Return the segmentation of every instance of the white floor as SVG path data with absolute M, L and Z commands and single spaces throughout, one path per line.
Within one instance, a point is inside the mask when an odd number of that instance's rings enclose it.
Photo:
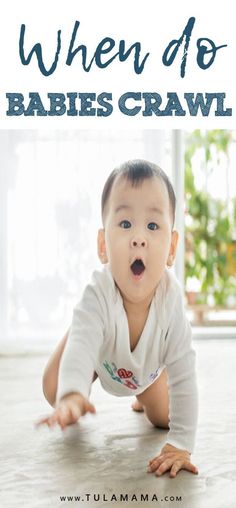
M 0 507 L 5 508 L 23 507 L 28 508 L 40 507 L 85 506 L 150 506 L 190 508 L 235 508 L 236 502 L 236 340 L 195 340 L 195 345 L 198 355 L 198 364 L 200 399 L 200 415 L 197 445 L 193 459 L 200 471 L 198 477 L 183 471 L 173 480 L 167 475 L 159 478 L 145 472 L 148 460 L 154 456 L 165 440 L 165 432 L 152 428 L 143 414 L 137 414 L 130 410 L 131 399 L 117 399 L 103 392 L 97 381 L 94 386 L 91 399 L 96 404 L 97 416 L 86 416 L 79 424 L 67 430 L 63 435 L 59 429 L 50 432 L 47 428 L 36 431 L 33 424 L 38 417 L 48 412 L 49 406 L 43 399 L 40 382 L 41 373 L 47 356 L 0 357 L 1 402 L 0 464 Z M 82 496 L 80 501 L 62 501 L 59 496 Z M 120 494 L 128 494 L 128 501 L 123 501 Z

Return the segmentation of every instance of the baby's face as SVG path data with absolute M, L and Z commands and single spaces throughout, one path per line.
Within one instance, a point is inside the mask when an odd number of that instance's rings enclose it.
M 113 185 L 107 206 L 105 221 L 105 230 L 99 230 L 98 245 L 99 257 L 103 263 L 109 262 L 111 272 L 124 300 L 134 303 L 139 303 L 151 299 L 167 265 L 171 265 L 174 260 L 178 236 L 176 232 L 172 232 L 172 218 L 167 188 L 162 180 L 156 177 L 145 180 L 137 186 L 133 186 L 123 177 L 119 177 Z

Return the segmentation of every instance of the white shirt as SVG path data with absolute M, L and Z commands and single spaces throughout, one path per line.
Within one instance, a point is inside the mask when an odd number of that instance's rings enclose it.
M 90 392 L 94 371 L 98 374 L 101 383 L 105 390 L 112 394 L 119 396 L 137 395 L 143 392 L 160 374 L 166 365 L 167 370 L 170 403 L 169 407 L 170 429 L 166 441 L 176 447 L 192 452 L 194 447 L 197 419 L 197 391 L 195 367 L 195 353 L 192 348 L 191 337 L 191 329 L 185 315 L 180 287 L 174 275 L 166 269 L 153 297 L 146 322 L 142 333 L 135 348 L 131 353 L 128 322 L 121 295 L 115 283 L 107 264 L 102 271 L 94 272 L 91 284 L 86 287 L 81 300 L 75 308 L 69 337 L 60 363 L 57 400 L 71 392 L 79 392 L 87 398 Z

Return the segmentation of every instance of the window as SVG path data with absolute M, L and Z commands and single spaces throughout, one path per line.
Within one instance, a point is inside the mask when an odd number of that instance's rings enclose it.
M 203 131 L 197 130 L 186 134 L 185 153 L 185 200 L 186 204 L 185 237 L 185 274 L 188 302 L 193 313 L 196 324 L 235 324 L 236 294 L 236 182 L 235 175 L 236 153 L 236 136 L 235 131 L 223 130 L 213 130 Z
M 0 298 L 0 337 L 3 343 L 12 340 L 28 340 L 35 344 L 39 341 L 59 338 L 70 324 L 73 307 L 92 271 L 99 266 L 96 251 L 96 237 L 97 229 L 100 225 L 100 197 L 104 182 L 113 167 L 125 160 L 132 158 L 144 158 L 157 162 L 171 176 L 171 131 L 123 131 L 43 131 L 23 130 L 21 131 L 0 131 L 1 162 L 0 169 L 0 217 L 1 247 L 0 270 L 1 275 Z

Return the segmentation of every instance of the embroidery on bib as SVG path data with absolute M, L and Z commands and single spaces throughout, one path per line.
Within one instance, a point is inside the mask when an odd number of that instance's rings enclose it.
M 135 390 L 140 386 L 141 386 L 132 371 L 121 368 L 117 369 L 116 365 L 112 362 L 111 366 L 107 360 L 103 363 L 103 365 L 109 374 L 114 381 L 116 381 L 129 388 Z

